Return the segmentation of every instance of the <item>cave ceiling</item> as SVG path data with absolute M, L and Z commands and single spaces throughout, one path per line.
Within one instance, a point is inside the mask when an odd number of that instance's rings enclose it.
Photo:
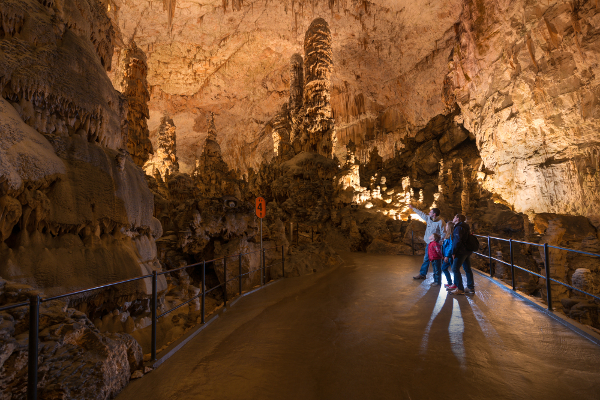
M 225 159 L 230 165 L 244 169 L 258 164 L 273 149 L 269 123 L 283 103 L 289 99 L 290 59 L 294 53 L 302 54 L 305 30 L 316 17 L 323 17 L 329 22 L 333 38 L 334 71 L 332 78 L 332 105 L 339 139 L 343 142 L 351 138 L 359 142 L 381 132 L 408 132 L 426 124 L 433 116 L 444 112 L 441 90 L 451 46 L 446 43 L 454 40 L 454 26 L 462 10 L 460 1 L 410 1 L 388 0 L 364 1 L 347 0 L 309 1 L 175 0 L 141 1 L 110 0 L 106 5 L 117 34 L 116 52 L 113 58 L 113 71 L 118 69 L 119 52 L 133 39 L 146 54 L 148 65 L 148 82 L 151 94 L 149 128 L 155 142 L 160 121 L 165 112 L 173 118 L 177 131 L 181 171 L 191 171 L 194 156 L 200 154 L 206 133 L 206 113 L 215 112 L 215 122 Z

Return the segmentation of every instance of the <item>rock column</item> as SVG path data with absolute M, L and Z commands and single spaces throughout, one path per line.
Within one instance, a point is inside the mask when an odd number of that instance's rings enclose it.
M 304 106 L 305 110 L 304 121 L 304 131 L 302 141 L 302 150 L 316 152 L 327 157 L 332 157 L 334 133 L 334 122 L 330 100 L 331 75 L 333 66 L 332 51 L 332 37 L 327 22 L 321 18 L 317 18 L 311 24 L 305 35 L 304 47 L 305 55 L 305 66 Z
M 150 98 L 147 80 L 147 61 L 144 52 L 136 46 L 135 42 L 132 41 L 129 47 L 122 51 L 119 64 L 121 67 L 121 73 L 116 86 L 127 98 L 129 105 L 127 116 L 129 126 L 129 130 L 127 146 L 128 151 L 137 165 L 143 166 L 153 152 L 152 146 L 149 136 L 149 131 L 147 125 L 147 120 L 149 116 L 148 102 Z

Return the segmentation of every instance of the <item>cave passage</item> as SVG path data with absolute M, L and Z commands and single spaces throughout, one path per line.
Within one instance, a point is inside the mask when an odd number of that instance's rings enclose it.
M 117 400 L 138 399 L 444 399 L 520 399 L 543 398 L 597 399 L 600 376 L 600 348 L 481 276 L 475 275 L 476 294 L 469 297 L 447 295 L 445 290 L 431 286 L 431 273 L 426 281 L 413 281 L 412 277 L 423 259 L 409 256 L 378 256 L 356 253 L 344 254 L 345 266 L 324 272 L 280 281 L 240 300 L 216 321 L 154 372 L 132 383 L 118 396 Z

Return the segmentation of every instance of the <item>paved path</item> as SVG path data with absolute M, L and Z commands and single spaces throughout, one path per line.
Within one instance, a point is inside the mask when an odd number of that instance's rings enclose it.
M 117 400 L 260 399 L 478 399 L 600 399 L 600 347 L 584 339 L 486 279 L 475 274 L 476 294 L 472 297 L 447 295 L 445 290 L 430 287 L 431 273 L 427 281 L 413 281 L 411 277 L 417 273 L 421 258 L 405 256 L 378 256 L 355 253 L 346 255 L 347 265 L 327 272 L 299 278 L 285 279 L 240 300 L 180 351 L 156 370 L 129 385 Z

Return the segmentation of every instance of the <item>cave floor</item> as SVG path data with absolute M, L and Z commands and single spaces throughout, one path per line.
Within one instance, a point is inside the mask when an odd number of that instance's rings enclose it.
M 136 399 L 414 399 L 598 399 L 600 395 L 600 348 L 484 278 L 475 274 L 476 294 L 470 297 L 447 295 L 444 289 L 431 287 L 431 268 L 426 281 L 413 281 L 423 258 L 406 256 L 377 256 L 360 253 L 343 254 L 346 264 L 333 270 L 302 277 L 283 280 L 241 299 L 212 324 L 155 371 L 133 382 L 118 396 L 117 400 Z

